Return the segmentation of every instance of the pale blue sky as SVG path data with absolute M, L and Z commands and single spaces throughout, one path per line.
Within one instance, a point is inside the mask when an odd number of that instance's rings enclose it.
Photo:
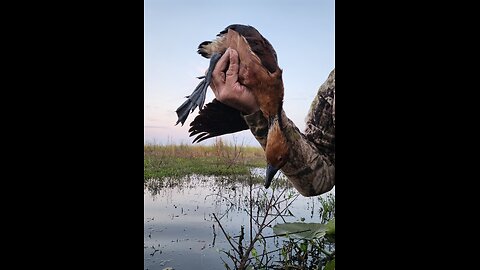
M 175 126 L 177 119 L 175 111 L 185 100 L 185 96 L 190 94 L 199 82 L 197 76 L 203 75 L 210 61 L 196 53 L 198 46 L 201 42 L 215 38 L 218 33 L 230 24 L 244 24 L 254 26 L 273 46 L 277 53 L 279 65 L 283 70 L 283 80 L 285 89 L 284 102 L 284 111 L 302 132 L 305 127 L 305 119 L 312 101 L 318 89 L 335 65 L 335 16 L 334 0 L 324 0 L 308 1 L 296 0 L 218 1 L 144 0 L 144 142 L 162 144 L 173 143 L 178 144 L 183 143 L 190 144 L 193 139 L 188 137 L 189 124 L 197 116 L 198 109 L 189 116 L 184 126 Z M 260 146 L 248 130 L 234 134 L 221 136 L 225 141 L 254 146 Z M 206 104 L 215 97 L 209 88 L 206 99 Z M 212 138 L 200 144 L 211 144 L 216 140 Z

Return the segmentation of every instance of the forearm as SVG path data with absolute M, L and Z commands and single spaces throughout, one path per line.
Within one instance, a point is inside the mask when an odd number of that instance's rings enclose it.
M 335 183 L 335 167 L 330 156 L 319 151 L 315 144 L 307 139 L 299 130 L 291 120 L 287 118 L 284 111 L 282 111 L 282 126 L 288 142 L 290 151 L 287 164 L 281 170 L 297 190 L 304 196 L 315 196 L 326 192 L 332 189 Z M 259 110 L 258 112 L 245 116 L 246 122 L 254 136 L 265 150 L 267 140 L 268 128 L 268 124 L 267 120 Z
M 258 110 L 257 112 L 251 114 L 245 115 L 244 114 L 244 118 L 252 133 L 260 144 L 265 151 L 267 141 L 268 129 L 268 122 L 267 120 L 263 115 L 262 111 Z

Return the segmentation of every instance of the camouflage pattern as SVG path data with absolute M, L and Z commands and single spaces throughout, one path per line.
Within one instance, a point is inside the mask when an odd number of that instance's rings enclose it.
M 316 96 L 313 101 L 309 112 L 306 118 L 306 128 L 304 133 L 300 132 L 293 122 L 288 118 L 282 110 L 282 125 L 289 144 L 290 151 L 287 164 L 281 170 L 301 195 L 306 196 L 316 196 L 324 193 L 332 189 L 335 184 L 335 68 L 330 74 L 326 81 L 322 84 Z M 268 128 L 268 122 L 260 110 L 258 112 L 244 116 L 248 126 L 255 137 L 265 150 Z

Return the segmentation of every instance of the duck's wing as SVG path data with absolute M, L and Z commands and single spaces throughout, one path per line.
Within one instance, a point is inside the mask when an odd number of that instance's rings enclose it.
M 226 134 L 238 132 L 249 128 L 241 114 L 241 112 L 214 99 L 211 103 L 206 104 L 203 110 L 200 111 L 198 116 L 190 124 L 191 128 L 189 130 L 191 136 L 197 135 L 193 141 L 193 143 L 202 141 L 206 139 Z

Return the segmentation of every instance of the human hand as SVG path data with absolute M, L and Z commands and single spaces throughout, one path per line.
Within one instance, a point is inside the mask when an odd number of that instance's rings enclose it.
M 236 50 L 228 48 L 217 63 L 215 68 L 212 73 L 212 81 L 210 85 L 217 100 L 246 114 L 250 114 L 260 110 L 254 96 L 249 89 L 238 81 L 239 66 L 239 58 Z

